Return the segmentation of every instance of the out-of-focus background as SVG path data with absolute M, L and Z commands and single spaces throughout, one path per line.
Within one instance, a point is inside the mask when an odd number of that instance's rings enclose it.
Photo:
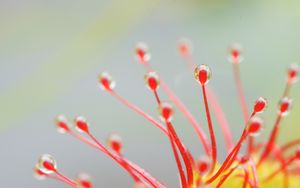
M 158 117 L 154 97 L 145 87 L 143 78 L 145 71 L 134 59 L 134 47 L 137 42 L 144 41 L 149 45 L 152 56 L 152 63 L 171 87 L 186 104 L 199 121 L 205 125 L 204 112 L 200 89 L 176 50 L 177 40 L 182 37 L 187 37 L 193 42 L 194 58 L 198 64 L 205 63 L 213 69 L 213 75 L 210 85 L 216 93 L 230 123 L 236 140 L 244 124 L 234 85 L 231 66 L 227 59 L 227 49 L 232 42 L 239 42 L 243 45 L 245 59 L 241 66 L 241 75 L 244 86 L 249 109 L 256 98 L 263 95 L 269 99 L 269 108 L 263 116 L 267 127 L 260 137 L 265 139 L 273 124 L 277 112 L 276 106 L 284 88 L 287 67 L 292 62 L 300 60 L 300 0 L 251 0 L 247 1 L 231 0 L 212 1 L 208 0 L 94 0 L 87 1 L 1 0 L 0 4 L 0 156 L 1 168 L 0 177 L 1 187 L 28 188 L 49 187 L 66 187 L 58 183 L 50 180 L 39 182 L 32 177 L 32 169 L 40 154 L 50 153 L 57 159 L 60 171 L 74 178 L 78 172 L 86 172 L 92 175 L 96 187 L 132 187 L 132 182 L 128 175 L 111 160 L 69 136 L 57 134 L 54 128 L 53 119 L 59 114 L 64 114 L 71 119 L 78 115 L 84 115 L 90 122 L 92 132 L 104 142 L 109 134 L 116 132 L 122 136 L 124 143 L 124 155 L 142 166 L 170 187 L 178 187 L 178 175 L 168 140 L 164 135 L 138 115 L 129 110 L 105 92 L 101 91 L 97 83 L 97 75 L 104 70 L 109 71 L 117 82 L 116 91 L 155 117 Z M 300 136 L 300 88 L 298 83 L 292 90 L 294 106 L 290 116 L 283 120 L 280 139 L 283 142 Z M 191 127 L 177 110 L 174 119 L 175 126 L 183 140 L 195 156 L 201 156 L 202 149 Z M 221 161 L 224 156 L 224 146 L 220 130 L 215 122 Z

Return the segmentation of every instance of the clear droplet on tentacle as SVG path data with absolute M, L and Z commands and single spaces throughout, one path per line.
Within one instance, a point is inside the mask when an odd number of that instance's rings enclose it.
M 249 122 L 248 129 L 249 135 L 252 136 L 256 136 L 260 135 L 261 131 L 262 133 L 263 127 L 263 120 L 261 118 L 257 117 L 252 117 Z
M 108 137 L 107 142 L 108 147 L 117 153 L 121 154 L 123 145 L 122 139 L 119 135 L 114 133 L 115 134 L 112 134 Z
M 67 119 L 64 115 L 59 115 L 55 120 L 56 127 L 58 132 L 62 134 L 63 134 L 69 131 L 70 129 L 69 123 Z
M 194 71 L 194 76 L 195 78 L 202 86 L 207 84 L 211 78 L 212 74 L 211 69 L 206 65 L 202 64 L 202 65 L 196 67 Z
M 237 64 L 242 62 L 243 61 L 242 52 L 242 48 L 240 44 L 236 43 L 234 43 L 234 45 L 233 43 L 229 49 L 229 55 L 228 60 L 230 63 Z
M 42 155 L 39 159 L 37 164 L 37 168 L 42 172 L 46 174 L 50 174 L 56 172 L 57 168 L 57 164 L 55 160 L 52 156 L 48 154 L 46 154 Z
M 149 52 L 148 53 L 148 48 L 146 44 L 143 42 L 139 42 L 136 46 L 135 50 L 135 54 L 136 58 L 138 61 L 138 62 L 142 63 L 146 63 L 150 61 L 151 56 Z
M 298 79 L 298 73 L 300 69 L 298 64 L 294 63 L 292 64 L 291 64 L 288 70 L 288 82 L 291 83 L 295 83 Z
M 93 188 L 93 184 L 92 183 L 91 178 L 88 174 L 84 173 L 82 173 L 78 175 L 75 181 L 76 181 L 77 187 L 78 188 Z
M 158 74 L 155 72 L 150 72 L 146 74 L 144 78 L 145 80 L 145 82 L 148 88 L 153 91 L 157 90 L 159 86 L 160 82 Z
M 265 109 L 267 106 L 267 99 L 263 97 L 259 97 L 255 102 L 254 107 L 254 109 L 253 109 L 255 113 L 262 113 Z
M 179 53 L 183 56 L 187 56 L 191 54 L 193 49 L 192 48 L 192 44 L 190 40 L 186 38 L 181 38 L 178 42 L 178 49 Z
M 81 116 L 77 116 L 79 117 L 76 117 L 74 121 L 76 130 L 79 132 L 84 133 L 82 132 L 87 133 L 89 132 L 89 126 L 85 118 L 86 117 Z
M 114 80 L 112 78 L 110 74 L 106 72 L 101 73 L 98 77 L 98 79 L 100 86 L 100 88 L 104 90 L 110 91 L 114 89 L 116 84 Z
M 279 110 L 279 114 L 282 116 L 287 116 L 289 113 L 291 108 L 292 102 L 292 100 L 291 99 L 287 97 L 283 97 L 279 102 L 278 106 Z
M 172 105 L 166 102 L 164 102 L 160 104 L 158 109 L 160 116 L 161 120 L 164 121 L 169 122 L 171 121 L 173 117 L 173 113 L 174 113 Z

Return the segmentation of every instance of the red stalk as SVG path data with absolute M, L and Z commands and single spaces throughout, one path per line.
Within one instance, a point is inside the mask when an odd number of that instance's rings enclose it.
M 237 155 L 240 148 L 240 140 L 239 142 L 227 157 L 220 168 L 219 169 L 219 170 L 204 183 L 209 184 L 211 183 L 219 177 L 224 170 L 225 170 L 234 162 L 235 158 Z
M 214 131 L 212 124 L 209 108 L 206 94 L 205 85 L 202 85 L 203 100 L 204 100 L 206 115 L 210 135 L 212 151 L 211 150 L 212 159 L 212 163 L 211 172 L 213 172 L 215 168 L 216 164 L 217 154 L 217 149 L 215 136 Z
M 247 105 L 243 89 L 240 77 L 240 73 L 239 64 L 237 63 L 233 63 L 233 65 L 234 79 L 236 84 L 238 96 L 239 100 L 242 110 L 244 118 L 246 124 L 249 117 L 249 113 L 247 107 Z
M 228 173 L 221 177 L 221 179 L 217 185 L 216 188 L 220 188 L 223 184 L 236 169 L 238 166 L 238 165 L 230 169 L 230 171 Z
M 132 171 L 132 170 L 128 165 L 124 159 L 125 158 L 121 155 L 119 155 L 119 159 L 120 163 L 123 163 L 125 168 L 128 169 L 127 171 L 134 181 L 135 182 L 140 182 L 141 181 L 139 177 L 133 172 Z
M 253 186 L 250 187 L 257 188 L 259 187 L 258 180 L 257 169 L 254 162 L 253 163 L 253 159 L 250 158 L 250 159 L 249 163 L 251 168 L 253 179 Z
M 181 162 L 178 155 L 175 144 L 175 140 L 173 136 L 172 135 L 171 133 L 169 136 L 169 137 L 173 152 L 177 166 L 181 180 L 181 184 L 182 188 L 187 188 L 187 184 L 183 168 L 182 167 Z
M 207 94 L 208 100 L 210 103 L 215 115 L 216 115 L 216 119 L 221 128 L 224 138 L 228 154 L 233 147 L 234 147 L 232 137 L 231 132 L 229 128 L 229 125 L 226 118 L 225 114 L 222 109 L 219 103 L 218 102 L 216 97 L 214 93 L 211 89 L 207 88 Z
M 249 177 L 249 173 L 247 169 L 245 167 L 244 170 L 244 174 L 245 172 L 244 177 L 243 188 L 246 188 L 248 184 Z
M 258 188 L 254 186 L 254 182 L 252 181 L 250 181 L 252 180 L 248 178 L 248 182 L 247 182 L 250 186 L 250 188 Z M 245 178 L 244 174 L 239 174 L 234 176 L 240 178 L 245 179 Z
M 74 188 L 78 187 L 77 186 L 74 180 L 71 179 L 64 175 L 58 171 L 55 171 L 55 173 L 61 181 L 62 181 Z
M 287 97 L 289 94 L 291 87 L 291 82 L 288 81 L 286 84 L 283 94 L 283 97 Z
M 253 153 L 255 145 L 254 147 L 254 138 L 252 137 L 248 137 L 248 142 L 249 140 L 248 144 L 247 153 L 249 156 Z M 253 111 L 250 117 L 251 118 L 255 116 L 257 114 L 255 113 L 257 112 Z
M 67 182 L 59 176 L 48 175 L 44 175 L 48 178 L 50 178 L 54 180 L 59 181 L 68 185 L 74 188 L 76 188 L 76 186 L 72 186 L 74 185 L 69 182 Z
M 279 129 L 279 125 L 282 118 L 283 117 L 279 114 L 278 113 L 277 118 L 272 131 L 265 148 L 260 158 L 258 164 L 257 162 L 257 167 L 259 167 L 262 163 L 269 155 L 272 151 L 278 135 Z
M 158 104 L 160 105 L 161 102 L 157 92 L 156 90 L 152 91 L 154 92 L 155 97 Z
M 189 188 L 193 183 L 193 170 L 192 165 L 190 160 L 189 155 L 187 152 L 187 151 L 176 133 L 176 132 L 171 122 L 166 122 L 167 126 L 168 129 L 172 137 L 174 137 L 174 141 L 176 144 L 180 152 L 186 167 L 187 172 L 188 186 Z
M 241 81 L 240 74 L 239 63 L 237 62 L 233 62 L 233 66 L 234 78 L 236 84 L 239 101 L 241 106 L 244 118 L 246 124 L 249 117 L 249 112 L 247 108 L 247 105 L 244 92 Z M 248 144 L 248 155 L 250 155 L 253 150 L 254 144 L 254 139 L 253 137 L 249 137 Z M 235 61 L 237 61 L 236 59 Z
M 160 123 L 149 115 L 133 104 L 131 103 L 120 95 L 118 94 L 114 91 L 110 91 L 110 92 L 112 95 L 113 96 L 121 102 L 126 106 L 138 114 L 139 114 L 154 125 L 158 128 L 165 134 L 168 136 L 168 133 L 165 127 Z

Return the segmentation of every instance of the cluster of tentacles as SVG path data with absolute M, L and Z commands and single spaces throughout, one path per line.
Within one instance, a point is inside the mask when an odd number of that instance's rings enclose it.
M 165 135 L 171 146 L 180 179 L 180 187 L 185 188 L 212 187 L 241 187 L 245 188 L 272 187 L 296 188 L 300 186 L 300 149 L 296 149 L 300 143 L 300 139 L 292 141 L 283 145 L 278 145 L 277 140 L 282 119 L 289 114 L 291 108 L 290 89 L 297 79 L 299 68 L 298 64 L 292 64 L 287 71 L 287 79 L 285 89 L 279 102 L 277 116 L 270 135 L 266 142 L 259 143 L 255 138 L 263 128 L 263 120 L 257 115 L 264 111 L 267 105 L 267 100 L 263 97 L 258 98 L 253 104 L 250 111 L 246 104 L 240 77 L 239 64 L 243 60 L 240 48 L 235 45 L 229 50 L 229 60 L 232 64 L 238 97 L 244 117 L 243 130 L 239 139 L 234 142 L 225 116 L 213 92 L 207 85 L 211 77 L 211 69 L 206 65 L 196 66 L 193 61 L 190 44 L 187 40 L 181 40 L 178 45 L 178 51 L 193 73 L 202 93 L 205 110 L 209 136 L 203 131 L 203 127 L 194 117 L 185 105 L 154 70 L 150 63 L 150 55 L 145 44 L 139 43 L 135 50 L 135 55 L 139 63 L 145 67 L 145 84 L 153 94 L 159 110 L 160 121 L 152 117 L 137 106 L 120 95 L 115 89 L 115 83 L 108 73 L 103 73 L 97 78 L 101 88 L 137 114 L 143 117 Z M 168 187 L 142 168 L 125 157 L 122 152 L 122 140 L 117 134 L 111 135 L 108 139 L 108 144 L 104 144 L 96 138 L 90 130 L 88 121 L 81 116 L 75 118 L 74 122 L 75 132 L 66 117 L 61 115 L 57 117 L 56 124 L 58 131 L 70 135 L 106 155 L 113 160 L 131 176 L 135 188 L 149 187 L 162 188 Z M 45 154 L 40 157 L 33 173 L 40 179 L 51 178 L 76 188 L 89 188 L 93 187 L 90 177 L 85 174 L 81 174 L 75 179 L 67 177 L 58 170 L 55 159 L 50 154 Z M 194 158 L 179 137 L 172 123 L 173 113 L 175 107 L 184 115 L 194 130 L 199 139 L 204 151 L 200 157 Z M 211 115 L 211 109 L 222 131 L 227 151 L 227 156 L 223 162 L 218 161 L 217 145 Z M 159 92 L 159 87 L 166 94 L 171 103 L 162 101 Z

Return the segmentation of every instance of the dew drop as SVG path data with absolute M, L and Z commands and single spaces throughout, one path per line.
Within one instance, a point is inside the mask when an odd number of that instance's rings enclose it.
M 289 113 L 291 108 L 292 100 L 290 98 L 286 97 L 282 98 L 279 102 L 278 106 L 279 110 L 279 114 L 282 116 L 287 116 Z
M 210 68 L 206 65 L 202 64 L 202 65 L 196 67 L 194 71 L 194 74 L 195 78 L 202 86 L 207 84 L 211 78 L 212 73 Z
M 262 113 L 265 109 L 267 105 L 267 99 L 263 97 L 259 97 L 255 102 L 254 107 L 254 109 L 253 109 L 255 113 Z
M 69 122 L 68 121 L 64 115 L 59 115 L 55 120 L 56 127 L 58 132 L 62 134 L 63 134 L 69 131 L 70 130 L 69 126 Z
M 146 44 L 142 42 L 139 42 L 136 46 L 135 50 L 135 54 L 138 61 L 138 62 L 143 63 L 149 62 L 151 57 L 150 53 L 148 52 L 148 48 Z
M 294 63 L 295 64 L 291 64 L 288 70 L 288 81 L 291 83 L 295 83 L 297 80 L 298 73 L 300 69 L 298 64 Z
M 105 72 L 101 73 L 98 77 L 98 80 L 100 84 L 101 89 L 110 91 L 114 89 L 116 84 L 115 81 L 112 80 L 112 78 L 109 73 Z
M 92 188 L 93 186 L 91 179 L 91 178 L 88 174 L 84 173 L 80 173 L 77 177 L 75 181 L 76 181 L 77 185 L 77 188 Z
M 178 43 L 178 49 L 179 53 L 183 56 L 187 56 L 191 54 L 192 52 L 192 44 L 190 40 L 185 38 L 183 38 L 179 40 Z
M 75 127 L 77 131 L 83 133 L 81 132 L 88 133 L 89 131 L 89 126 L 86 120 L 83 116 L 79 116 L 75 118 Z
M 122 138 L 117 134 L 112 134 L 108 137 L 107 142 L 107 144 L 109 148 L 110 148 L 117 153 L 119 153 L 119 155 L 122 151 L 122 147 L 123 145 Z
M 48 154 L 45 154 L 41 156 L 38 161 L 37 166 L 37 167 L 41 172 L 45 174 L 49 174 L 54 173 L 57 169 L 57 165 L 55 160 L 52 156 Z
M 166 102 L 164 102 L 160 104 L 159 107 L 159 111 L 160 117 L 162 121 L 170 122 L 171 121 L 173 117 L 173 113 L 174 113 L 172 105 Z
M 242 48 L 240 44 L 236 43 L 234 43 L 229 49 L 229 55 L 228 59 L 230 63 L 237 64 L 243 61 L 243 58 L 241 54 L 242 52 Z
M 145 82 L 147 86 L 150 90 L 154 91 L 158 89 L 160 83 L 159 78 L 159 77 L 156 72 L 150 72 L 146 74 L 144 78 L 145 80 Z
M 249 120 L 248 131 L 250 136 L 258 136 L 261 132 L 263 129 L 263 120 L 261 118 L 257 117 L 253 117 Z

